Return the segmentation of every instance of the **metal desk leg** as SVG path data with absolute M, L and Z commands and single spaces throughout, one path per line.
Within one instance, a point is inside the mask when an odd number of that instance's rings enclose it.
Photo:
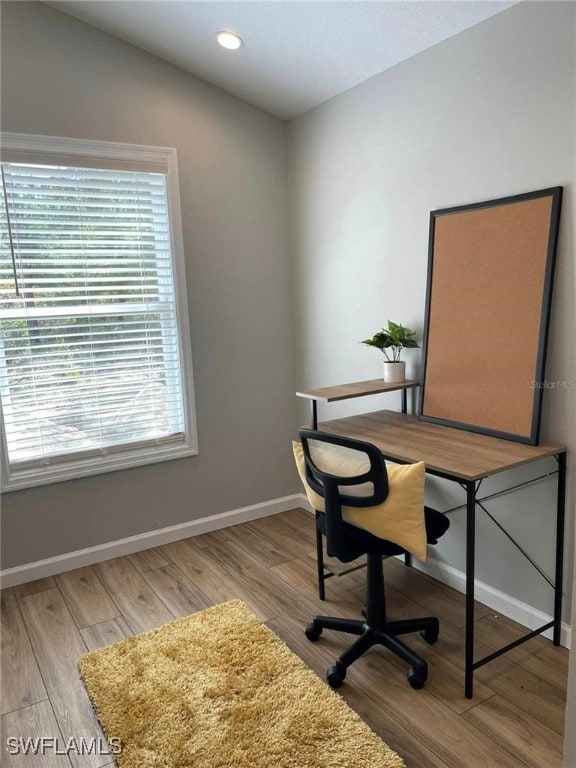
M 466 579 L 465 634 L 465 697 L 469 699 L 473 697 L 474 650 L 474 609 L 475 587 L 475 521 L 476 491 L 477 487 L 474 481 L 466 482 L 467 511 L 466 526 Z
M 401 392 L 401 412 L 405 414 L 407 413 L 407 389 L 402 389 Z M 412 558 L 411 554 L 407 552 L 404 556 L 405 565 L 411 568 L 412 564 Z
M 325 578 L 323 556 L 323 543 L 321 531 L 319 530 L 318 525 L 319 512 L 316 509 L 315 514 L 316 544 L 317 566 L 318 590 L 320 600 L 325 600 Z
M 566 452 L 562 452 L 556 456 L 558 463 L 557 492 L 556 548 L 554 592 L 554 617 L 553 644 L 556 646 L 560 645 L 562 609 L 563 569 L 564 551 L 564 529 L 565 507 L 566 467 Z
M 317 412 L 317 400 L 310 400 L 311 410 L 311 428 L 316 431 L 318 427 Z

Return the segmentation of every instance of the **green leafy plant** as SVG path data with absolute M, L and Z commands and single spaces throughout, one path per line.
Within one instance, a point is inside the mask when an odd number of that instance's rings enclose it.
M 384 355 L 385 359 L 389 362 L 399 362 L 403 348 L 418 348 L 418 344 L 414 338 L 416 333 L 400 324 L 388 320 L 388 327 L 378 332 L 371 338 L 363 340 L 361 343 L 379 349 Z

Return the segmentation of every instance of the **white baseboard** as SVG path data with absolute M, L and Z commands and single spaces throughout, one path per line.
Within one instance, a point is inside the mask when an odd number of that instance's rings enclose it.
M 15 567 L 0 571 L 0 580 L 2 587 L 6 588 L 125 555 L 217 530 L 245 522 L 273 515 L 301 506 L 301 493 L 284 497 L 180 524 L 142 533 L 137 535 Z

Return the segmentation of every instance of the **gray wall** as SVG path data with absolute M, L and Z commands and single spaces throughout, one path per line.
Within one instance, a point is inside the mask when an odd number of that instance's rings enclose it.
M 574 3 L 526 1 L 426 51 L 306 113 L 289 125 L 297 336 L 298 386 L 302 388 L 381 376 L 381 353 L 358 344 L 390 319 L 423 331 L 429 211 L 467 203 L 563 184 L 565 191 L 547 373 L 549 379 L 567 382 L 568 388 L 546 390 L 543 417 L 543 437 L 569 445 L 572 468 L 575 454 L 575 390 L 573 210 L 575 111 Z M 550 590 L 491 523 L 480 514 L 478 579 L 530 605 L 550 613 Z M 555 483 L 549 480 L 488 506 L 552 576 L 553 542 L 549 529 L 552 519 Z M 463 570 L 464 512 L 452 514 L 452 528 L 436 551 L 436 559 Z M 320 418 L 380 407 L 399 408 L 397 394 L 325 408 Z M 429 480 L 430 497 L 444 509 L 463 501 L 463 493 Z M 535 475 L 532 467 L 484 485 L 484 492 Z M 409 373 L 418 373 L 419 350 L 407 352 Z M 569 491 L 568 540 L 573 541 L 573 490 Z M 505 334 L 494 343 L 494 355 L 506 355 Z
M 23 3 L 2 3 L 2 129 L 12 131 L 176 147 L 178 152 L 200 452 L 199 456 L 3 495 L 3 569 L 9 567 L 295 493 L 299 490 L 289 449 L 296 417 L 286 163 L 285 126 L 283 122 L 125 43 L 43 5 Z

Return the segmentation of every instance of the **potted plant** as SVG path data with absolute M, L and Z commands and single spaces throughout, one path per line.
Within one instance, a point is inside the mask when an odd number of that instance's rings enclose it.
M 399 359 L 403 348 L 418 348 L 418 344 L 414 338 L 416 333 L 400 324 L 388 320 L 388 326 L 375 334 L 372 338 L 366 339 L 360 343 L 380 349 L 385 358 L 384 365 L 384 381 L 391 383 L 401 382 L 405 380 L 405 362 Z

